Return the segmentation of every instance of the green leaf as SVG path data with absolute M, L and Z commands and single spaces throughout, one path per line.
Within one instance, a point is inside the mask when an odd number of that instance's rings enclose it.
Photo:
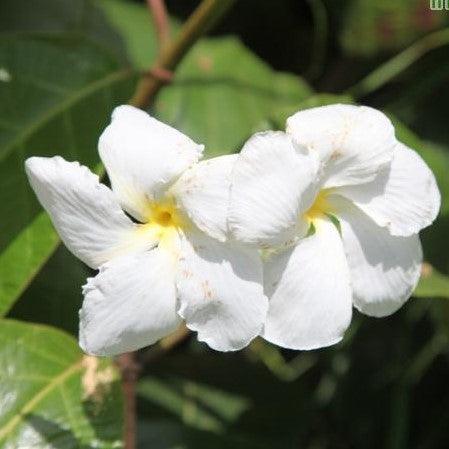
M 29 0 L 1 0 L 0 5 L 0 31 L 5 32 L 37 33 L 51 35 L 57 35 L 61 33 L 67 33 L 90 39 L 109 51 L 122 61 L 126 61 L 126 51 L 120 36 L 109 23 L 103 11 L 95 6 L 93 0 L 39 0 L 38 8 L 30 8 Z
M 444 275 L 436 270 L 436 269 L 425 263 L 422 276 L 418 285 L 413 294 L 413 296 L 423 298 L 449 298 L 449 276 Z
M 270 127 L 269 119 L 276 111 L 288 107 L 294 108 L 312 93 L 310 87 L 300 78 L 290 74 L 274 71 L 265 63 L 248 50 L 235 38 L 203 39 L 195 46 L 181 64 L 176 73 L 175 81 L 161 91 L 154 108 L 160 118 L 181 129 L 197 141 L 205 144 L 208 156 L 213 156 L 238 151 L 246 139 L 254 132 Z
M 57 249 L 13 306 L 8 313 L 8 317 L 24 321 L 35 322 L 57 327 L 75 336 L 78 336 L 79 323 L 78 312 L 82 304 L 83 299 L 81 286 L 85 284 L 88 277 L 92 275 L 92 271 L 82 262 L 71 254 L 64 245 L 59 245 Z
M 0 86 L 0 184 L 0 215 L 2 219 L 2 232 L 0 236 L 0 313 L 5 314 L 55 248 L 58 240 L 48 218 L 44 217 L 25 176 L 23 165 L 28 156 L 50 156 L 58 154 L 69 160 L 78 160 L 83 164 L 94 167 L 98 164 L 96 145 L 99 134 L 108 121 L 112 108 L 129 97 L 134 83 L 134 74 L 129 70 L 124 68 L 109 54 L 87 40 L 62 35 L 50 38 L 14 35 L 0 37 L 0 66 L 3 76 Z
M 83 355 L 74 339 L 62 332 L 46 326 L 26 324 L 11 320 L 2 320 L 0 326 L 0 448 L 53 448 L 57 449 L 74 448 L 112 448 L 121 447 L 122 423 L 122 400 L 116 372 L 110 361 Z
M 0 255 L 0 316 L 4 316 L 8 312 L 14 301 L 27 286 L 39 269 L 45 262 L 59 242 L 59 238 L 53 230 L 49 217 L 44 213 L 39 213 L 29 226 L 25 227 L 12 241 Z

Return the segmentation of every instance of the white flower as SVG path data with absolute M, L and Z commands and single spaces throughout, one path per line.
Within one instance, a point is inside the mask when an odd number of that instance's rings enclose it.
M 68 162 L 59 157 L 48 158 L 32 157 L 26 161 L 26 170 L 33 188 L 65 244 L 74 254 L 91 267 L 99 270 L 97 276 L 89 279 L 83 289 L 84 301 L 80 314 L 80 345 L 88 354 L 111 355 L 133 350 L 151 344 L 175 330 L 183 318 L 189 328 L 198 332 L 198 338 L 217 350 L 237 350 L 248 344 L 261 330 L 267 310 L 267 298 L 263 295 L 262 268 L 257 251 L 234 242 L 226 242 L 227 227 L 226 220 L 229 192 L 229 176 L 236 156 L 223 156 L 197 163 L 204 148 L 181 133 L 131 106 L 122 106 L 115 109 L 111 123 L 100 137 L 99 152 L 112 184 L 112 190 L 100 183 L 97 176 L 75 162 Z
M 395 139 L 393 126 L 386 116 L 372 108 L 343 105 L 333 105 L 298 112 L 287 120 L 287 133 L 271 132 L 256 134 L 245 144 L 232 173 L 229 225 L 233 235 L 240 240 L 266 247 L 278 247 L 267 251 L 264 275 L 265 292 L 271 301 L 263 334 L 265 339 L 282 346 L 297 349 L 311 349 L 330 345 L 340 341 L 351 320 L 352 304 L 364 314 L 380 317 L 393 313 L 409 298 L 419 279 L 422 255 L 418 232 L 434 220 L 439 210 L 440 196 L 433 174 L 417 154 Z

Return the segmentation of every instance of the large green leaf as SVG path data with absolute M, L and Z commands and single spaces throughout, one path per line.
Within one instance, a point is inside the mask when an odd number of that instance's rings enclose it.
M 208 156 L 238 151 L 246 139 L 253 133 L 270 127 L 270 118 L 277 110 L 295 106 L 313 93 L 303 80 L 293 75 L 274 71 L 265 63 L 245 48 L 236 38 L 229 38 L 204 39 L 198 43 L 184 60 L 177 71 L 175 81 L 161 92 L 155 105 L 155 109 L 159 117 L 184 131 L 198 141 L 206 144 Z
M 70 160 L 75 160 L 94 168 L 98 163 L 96 144 L 99 135 L 109 118 L 112 108 L 119 103 L 125 102 L 131 91 L 135 75 L 129 70 L 124 69 L 115 59 L 88 40 L 63 36 L 47 38 L 17 35 L 10 35 L 0 38 L 0 67 L 2 71 L 2 81 L 0 85 L 0 215 L 2 219 L 2 231 L 0 235 L 0 314 L 5 314 L 10 307 L 55 248 L 58 240 L 48 219 L 42 213 L 28 184 L 23 167 L 24 160 L 31 155 L 48 156 L 58 154 Z
M 35 32 L 44 33 L 48 35 L 57 35 L 62 32 L 83 37 L 88 37 L 115 55 L 121 60 L 126 61 L 126 52 L 120 36 L 109 24 L 101 9 L 97 8 L 92 0 L 39 0 L 36 8 L 30 8 L 30 0 L 1 0 L 0 5 L 0 32 L 22 32 L 26 33 Z
M 70 449 L 83 448 L 112 448 L 121 447 L 122 425 L 122 400 L 116 372 L 111 362 L 84 355 L 79 349 L 75 340 L 64 333 L 46 326 L 26 324 L 11 320 L 1 320 L 0 325 L 0 447 L 5 449 L 22 448 Z

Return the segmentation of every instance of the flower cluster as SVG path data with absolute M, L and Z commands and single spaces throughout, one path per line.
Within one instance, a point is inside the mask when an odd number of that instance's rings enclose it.
M 99 152 L 111 184 L 111 189 L 100 183 L 98 177 L 77 163 L 58 158 L 31 157 L 25 164 L 31 185 L 68 249 L 92 268 L 100 271 L 83 286 L 84 301 L 80 314 L 80 344 L 85 352 L 97 355 L 114 355 L 146 346 L 173 332 L 182 321 L 213 349 L 224 351 L 241 349 L 258 335 L 280 346 L 297 349 L 311 349 L 331 345 L 341 340 L 350 323 L 353 305 L 364 314 L 381 317 L 395 312 L 410 296 L 419 279 L 422 255 L 418 232 L 436 219 L 441 199 L 432 172 L 415 152 L 396 140 L 392 123 L 381 112 L 363 106 L 333 105 L 298 112 L 287 120 L 286 132 L 262 132 L 248 139 L 240 153 L 201 161 L 203 146 L 132 106 L 120 106 L 114 110 L 111 122 L 99 139 Z

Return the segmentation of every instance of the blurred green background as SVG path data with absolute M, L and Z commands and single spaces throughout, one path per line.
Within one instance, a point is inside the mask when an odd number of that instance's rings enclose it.
M 138 353 L 144 366 L 138 386 L 139 448 L 164 449 L 240 448 L 309 449 L 344 448 L 433 449 L 449 447 L 449 107 L 449 10 L 431 11 L 428 0 L 238 0 L 230 12 L 207 37 L 201 39 L 180 64 L 173 82 L 161 90 L 150 112 L 206 145 L 208 156 L 238 151 L 245 140 L 258 129 L 283 128 L 286 117 L 299 109 L 335 102 L 362 103 L 384 110 L 395 123 L 398 137 L 422 155 L 436 174 L 443 198 L 441 213 L 436 223 L 422 233 L 426 264 L 423 278 L 415 295 L 398 313 L 386 319 L 369 318 L 356 313 L 344 341 L 335 347 L 311 352 L 283 351 L 259 339 L 243 351 L 233 354 L 214 353 L 192 336 L 169 351 L 156 347 Z M 0 314 L 4 317 L 0 324 L 0 448 L 119 448 L 122 430 L 121 397 L 118 374 L 110 361 L 85 358 L 76 346 L 78 311 L 82 300 L 81 286 L 92 273 L 58 244 L 58 240 L 29 187 L 22 168 L 26 156 L 58 154 L 100 170 L 96 144 L 114 106 L 129 101 L 140 72 L 153 63 L 158 49 L 150 14 L 143 2 L 119 0 L 0 0 Z M 173 34 L 199 2 L 187 0 L 167 0 Z

